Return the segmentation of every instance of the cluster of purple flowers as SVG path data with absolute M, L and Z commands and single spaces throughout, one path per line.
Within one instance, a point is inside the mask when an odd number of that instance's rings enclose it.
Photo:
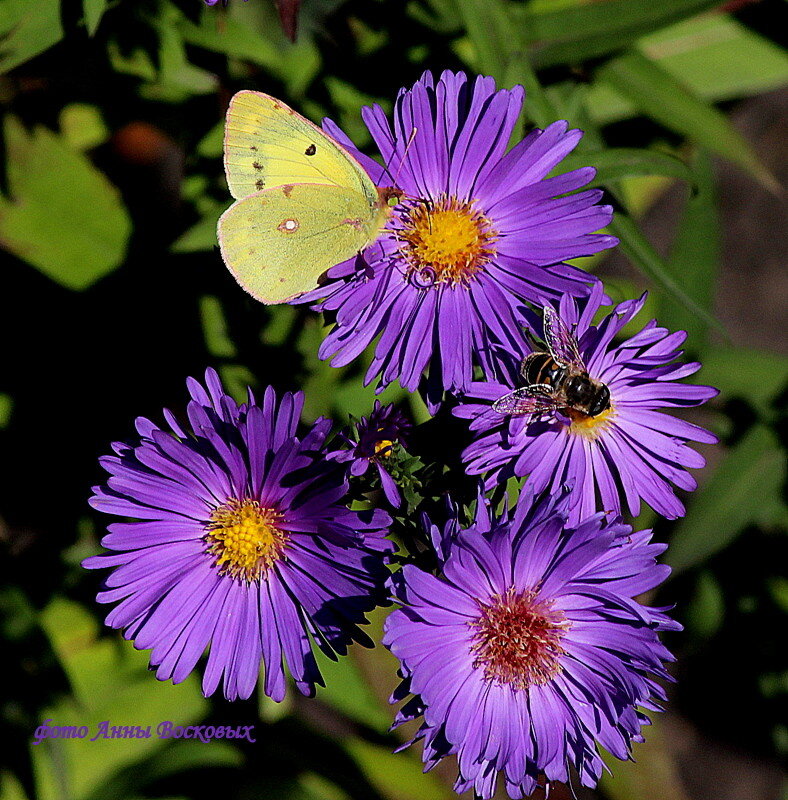
M 393 513 L 406 514 L 392 463 L 407 444 L 409 423 L 399 411 L 376 402 L 369 416 L 333 438 L 325 418 L 299 434 L 300 394 L 277 397 L 271 388 L 238 405 L 210 369 L 203 384 L 190 379 L 186 423 L 165 411 L 166 427 L 138 419 L 138 442 L 116 444 L 102 463 L 110 476 L 90 500 L 96 509 L 119 517 L 102 542 L 108 552 L 86 560 L 86 568 L 111 568 L 98 601 L 115 604 L 106 621 L 147 650 L 159 680 L 183 681 L 207 650 L 202 689 L 234 698 L 250 696 L 263 664 L 265 693 L 279 701 L 286 695 L 286 669 L 301 692 L 311 695 L 321 680 L 312 645 L 334 658 L 353 641 L 372 644 L 359 627 L 374 607 L 395 600 L 383 641 L 400 660 L 402 682 L 392 701 L 405 701 L 394 726 L 419 718 L 426 767 L 454 754 L 459 768 L 456 789 L 490 799 L 501 776 L 512 799 L 530 795 L 542 781 L 567 781 L 573 768 L 583 785 L 594 786 L 603 768 L 597 745 L 624 760 L 648 721 L 643 710 L 658 710 L 670 656 L 657 634 L 680 626 L 634 598 L 659 585 L 670 571 L 654 559 L 665 548 L 623 522 L 621 512 L 639 513 L 642 500 L 668 519 L 685 513 L 673 489 L 692 490 L 696 484 L 687 470 L 705 463 L 688 442 L 714 442 L 714 435 L 663 410 L 699 405 L 717 392 L 680 381 L 700 367 L 677 361 L 684 336 L 649 322 L 628 339 L 621 336 L 645 300 L 626 300 L 601 317 L 606 298 L 601 282 L 566 261 L 616 245 L 615 238 L 599 232 L 612 218 L 598 190 L 582 190 L 594 174 L 590 167 L 548 177 L 583 134 L 558 121 L 506 150 L 523 102 L 522 89 L 496 90 L 493 79 L 445 72 L 437 81 L 429 74 L 398 96 L 391 122 L 377 105 L 363 115 L 387 168 L 361 153 L 331 121 L 325 127 L 385 188 L 394 174 L 407 199 L 393 210 L 383 233 L 362 255 L 330 269 L 327 283 L 300 299 L 332 314 L 335 324 L 318 352 L 337 366 L 348 364 L 377 339 L 366 380 L 421 390 L 433 411 L 452 394 L 454 416 L 469 420 L 474 439 L 462 453 L 469 474 L 483 476 L 473 521 L 463 527 L 461 510 L 451 503 L 440 526 L 423 517 L 423 534 L 435 551 L 435 573 L 407 564 L 393 573 L 389 512 L 349 508 L 350 481 L 377 481 Z M 511 510 L 495 511 L 483 493 L 512 478 L 523 479 L 519 498 Z

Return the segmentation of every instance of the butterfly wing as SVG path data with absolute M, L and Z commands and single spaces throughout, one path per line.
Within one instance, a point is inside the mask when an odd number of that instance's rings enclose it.
M 517 416 L 532 415 L 555 410 L 558 405 L 548 386 L 542 389 L 542 385 L 534 385 L 517 389 L 497 399 L 492 406 L 493 410 L 500 414 Z
M 263 93 L 246 90 L 237 93 L 232 99 L 227 112 L 224 145 L 224 165 L 230 192 L 236 200 L 264 190 L 288 185 L 304 183 L 339 187 L 362 194 L 368 205 L 368 214 L 372 215 L 379 202 L 377 188 L 361 165 L 329 135 L 281 101 Z
M 385 221 L 385 210 L 370 218 L 366 199 L 359 193 L 334 185 L 296 184 L 262 191 L 236 201 L 219 219 L 218 238 L 223 259 L 240 285 L 259 301 L 268 304 L 285 302 L 317 286 L 320 275 L 333 266 L 351 257 L 366 246 Z
M 543 319 L 545 339 L 551 354 L 556 360 L 564 364 L 573 366 L 581 372 L 585 372 L 586 368 L 579 352 L 576 338 L 561 319 L 551 307 L 545 306 L 543 310 Z

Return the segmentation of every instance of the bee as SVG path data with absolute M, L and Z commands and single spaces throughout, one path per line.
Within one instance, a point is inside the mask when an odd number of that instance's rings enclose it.
M 605 384 L 590 377 L 578 349 L 577 340 L 553 309 L 545 306 L 543 319 L 547 351 L 538 351 L 530 354 L 521 362 L 520 373 L 526 385 L 503 396 L 494 402 L 492 408 L 500 414 L 517 416 L 534 415 L 559 410 L 575 421 L 597 416 L 610 408 L 610 391 Z

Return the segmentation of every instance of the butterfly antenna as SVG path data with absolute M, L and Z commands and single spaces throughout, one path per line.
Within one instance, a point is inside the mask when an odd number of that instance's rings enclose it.
M 384 171 L 392 181 L 392 185 L 396 187 L 396 182 L 410 144 L 415 134 L 416 130 L 417 129 L 413 128 L 398 168 L 396 175 L 392 174 L 390 167 L 393 160 L 396 154 L 396 148 L 393 148 L 389 157 L 386 161 L 383 167 Z
M 388 175 L 392 182 L 392 187 L 396 188 L 399 175 L 404 164 L 408 152 L 417 132 L 417 128 L 413 127 L 409 136 L 406 146 L 399 163 L 396 174 L 392 174 L 390 167 L 397 150 L 392 150 L 391 155 L 383 167 L 384 171 Z M 408 197 L 405 194 L 400 192 L 400 197 Z
M 403 166 L 409 150 L 414 140 L 417 133 L 417 128 L 413 127 L 409 136 L 401 159 L 400 160 L 396 175 L 392 177 L 394 185 L 396 186 L 399 175 Z
M 391 163 L 395 155 L 396 150 L 392 148 L 392 151 L 389 157 L 383 166 L 384 173 L 391 179 L 392 185 L 395 185 L 394 177 L 390 169 Z

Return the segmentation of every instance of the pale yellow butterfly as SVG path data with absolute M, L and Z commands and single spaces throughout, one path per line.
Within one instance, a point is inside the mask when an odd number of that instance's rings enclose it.
M 223 214 L 218 223 L 218 237 L 223 260 L 240 285 L 256 299 L 267 304 L 283 303 L 317 287 L 319 278 L 325 271 L 366 248 L 381 234 L 391 209 L 404 195 L 395 188 L 378 188 L 358 161 L 334 139 L 279 100 L 259 92 L 241 91 L 232 98 L 227 113 L 224 144 L 224 165 L 230 191 L 236 202 Z

